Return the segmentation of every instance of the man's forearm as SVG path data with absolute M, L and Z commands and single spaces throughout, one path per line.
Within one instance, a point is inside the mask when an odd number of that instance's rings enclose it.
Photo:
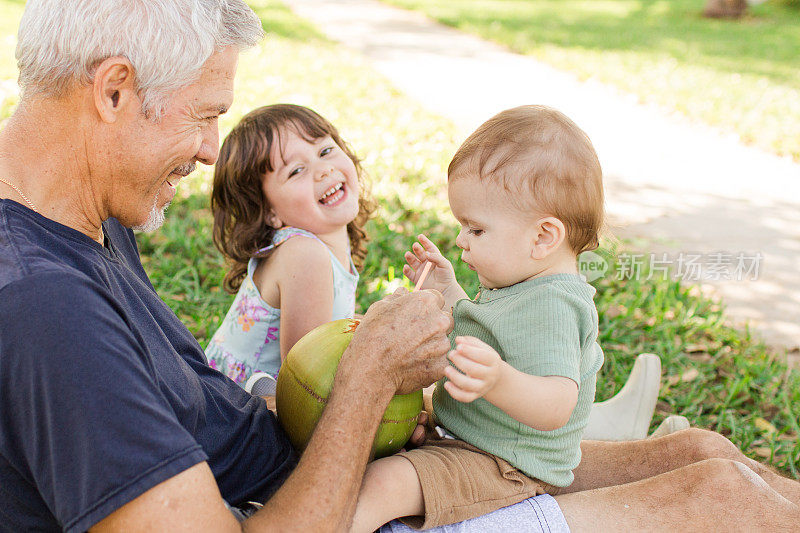
M 371 382 L 368 376 L 358 373 L 354 365 L 341 365 L 328 403 L 308 445 L 295 471 L 262 510 L 244 524 L 245 531 L 292 530 L 315 531 L 338 531 L 348 529 L 354 512 L 358 494 L 374 437 L 384 411 L 394 392 L 391 385 Z
M 376 431 L 387 405 L 395 393 L 405 394 L 428 385 L 442 376 L 445 366 L 445 355 L 449 346 L 446 333 L 452 326 L 452 318 L 440 310 L 444 300 L 437 291 L 421 291 L 411 294 L 399 290 L 371 306 L 354 335 L 338 366 L 331 395 L 322 416 L 296 469 L 265 507 L 244 524 L 244 529 L 254 531 L 286 530 L 315 531 L 341 531 L 349 528 Z M 416 336 L 408 338 L 404 331 L 416 331 Z

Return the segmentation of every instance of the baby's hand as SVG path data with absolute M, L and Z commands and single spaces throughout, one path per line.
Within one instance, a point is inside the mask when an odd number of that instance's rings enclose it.
M 445 374 L 448 379 L 444 384 L 445 388 L 454 399 L 467 403 L 486 395 L 496 386 L 500 378 L 504 363 L 497 352 L 490 346 L 477 338 L 469 336 L 456 337 L 456 348 L 448 353 L 448 358 L 458 369 L 448 366 L 445 370 Z
M 404 254 L 407 264 L 403 266 L 403 273 L 412 283 L 416 284 L 426 262 L 432 262 L 432 269 L 420 289 L 435 289 L 444 295 L 453 284 L 457 285 L 453 267 L 449 261 L 445 258 L 434 244 L 425 235 L 418 235 L 419 242 L 412 245 L 412 250 Z

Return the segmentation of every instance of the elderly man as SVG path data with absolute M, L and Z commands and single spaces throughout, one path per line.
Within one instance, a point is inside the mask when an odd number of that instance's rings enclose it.
M 299 462 L 264 401 L 250 395 L 206 365 L 202 349 L 155 293 L 140 263 L 131 228 L 157 228 L 178 184 L 199 163 L 214 164 L 218 147 L 217 119 L 230 107 L 239 49 L 256 43 L 262 32 L 259 20 L 241 0 L 28 0 L 20 28 L 17 54 L 23 93 L 19 107 L 0 135 L 0 496 L 0 530 L 124 531 L 345 530 L 350 524 L 373 436 L 391 395 L 428 385 L 443 374 L 451 318 L 441 310 L 442 298 L 434 292 L 398 293 L 372 305 L 342 359 L 327 408 Z M 688 431 L 635 443 L 587 443 L 571 494 L 497 512 L 487 519 L 505 519 L 530 531 L 532 516 L 576 529 L 707 526 L 715 519 L 747 527 L 788 527 L 800 521 L 798 485 L 743 457 L 727 440 L 711 432 Z M 265 507 L 240 524 L 225 503 L 266 502 Z M 597 488 L 598 471 L 615 471 L 614 487 Z M 397 333 L 410 328 L 418 333 L 412 338 Z M 476 521 L 473 531 L 489 526 Z

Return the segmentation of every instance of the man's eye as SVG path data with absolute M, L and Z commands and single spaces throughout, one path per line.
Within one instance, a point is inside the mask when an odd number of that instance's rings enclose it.
M 480 229 L 469 228 L 469 233 L 476 236 L 480 236 L 482 234 L 484 230 Z
M 331 152 L 332 152 L 334 148 L 332 147 L 325 147 L 327 148 L 323 148 L 320 153 L 320 156 L 323 157 L 327 155 Z

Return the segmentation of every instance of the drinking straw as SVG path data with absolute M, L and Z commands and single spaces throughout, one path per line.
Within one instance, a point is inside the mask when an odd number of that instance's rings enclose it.
M 428 275 L 433 262 L 427 261 L 417 282 L 412 292 L 419 290 Z

